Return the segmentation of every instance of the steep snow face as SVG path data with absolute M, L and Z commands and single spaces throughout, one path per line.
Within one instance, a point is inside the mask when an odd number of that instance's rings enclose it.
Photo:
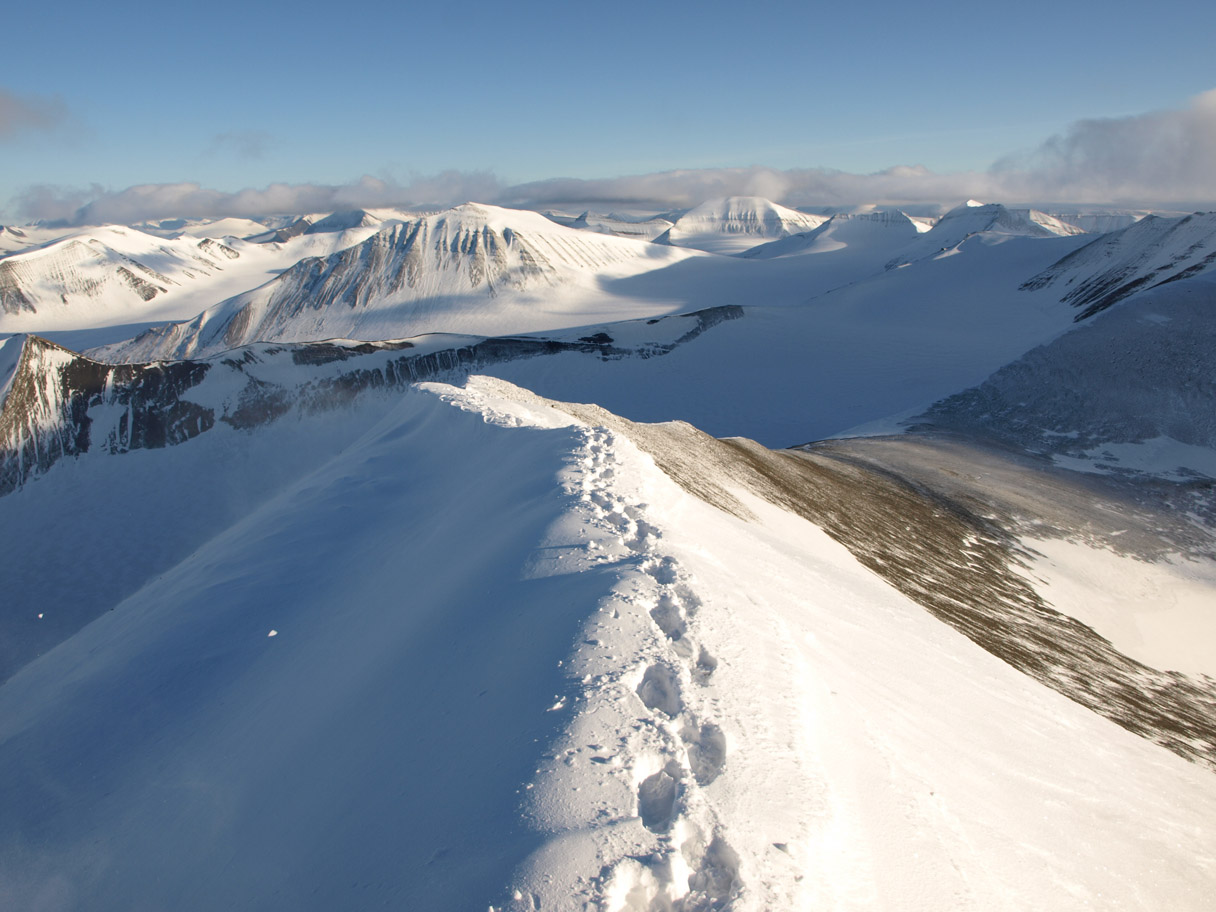
M 1167 478 L 1199 480 L 1216 478 L 1216 415 L 1211 407 L 1216 393 L 1216 324 L 1213 320 L 1216 278 L 1200 276 L 1148 291 L 999 370 L 983 384 L 937 403 L 919 419 L 937 426 L 997 437 L 1034 452 L 1052 455 L 1059 464 L 1090 471 L 1119 474 L 1144 473 Z
M 504 384 L 475 380 L 463 388 L 427 383 L 393 399 L 373 396 L 305 431 L 309 421 L 199 438 L 181 446 L 66 466 L 0 502 L 1 560 L 42 560 L 15 522 L 68 509 L 87 530 L 133 515 L 121 535 L 85 536 L 72 558 L 82 578 L 163 548 L 161 533 L 179 514 L 145 509 L 147 490 L 224 492 L 232 464 L 292 462 L 292 471 L 258 496 L 208 512 L 205 531 L 139 578 L 96 620 L 0 686 L 0 896 L 15 909 L 48 904 L 129 911 L 134 896 L 148 908 L 369 909 L 402 904 L 417 908 L 731 910 L 855 907 L 925 911 L 959 907 L 1206 909 L 1216 864 L 1216 777 L 1039 685 L 936 620 L 814 524 L 762 497 L 741 480 L 799 459 L 709 440 L 685 425 L 639 428 L 592 407 L 546 402 Z M 34 628 L 40 606 L 6 599 L 3 608 Z M 888 510 L 874 511 L 906 540 L 918 534 Z
M 186 323 L 169 326 L 105 351 L 107 360 L 140 360 L 201 356 L 259 340 L 305 341 L 332 338 L 398 338 L 435 331 L 495 334 L 582 325 L 610 317 L 631 317 L 672 311 L 672 305 L 647 301 L 629 303 L 603 292 L 602 283 L 684 260 L 693 254 L 630 240 L 564 228 L 535 213 L 468 204 L 446 212 L 391 226 L 356 246 L 326 258 L 305 259 L 262 288 L 230 300 Z
M 1028 219 L 1035 224 L 1046 229 L 1049 233 L 1059 236 L 1071 236 L 1079 234 L 1089 233 L 1083 228 L 1068 221 L 1037 210 L 1031 209 L 1026 211 Z
M 947 212 L 919 240 L 905 248 L 888 264 L 888 268 L 896 268 L 922 258 L 947 256 L 955 253 L 964 241 L 977 237 L 988 243 L 1000 243 L 1012 237 L 1050 238 L 1080 235 L 1084 233 L 1081 229 L 1034 210 L 1010 209 L 1000 204 L 986 204 L 971 200 Z
M 1102 237 L 1062 259 L 1026 282 L 1024 287 L 1030 290 L 1049 289 L 1057 293 L 1063 292 L 1062 301 L 1081 309 L 1076 319 L 1083 320 L 1144 289 L 1209 272 L 1216 266 L 1216 213 L 1197 213 L 1180 218 L 1163 218 L 1149 216 L 1124 229 Z
M 666 233 L 659 238 L 661 242 L 718 253 L 739 253 L 766 241 L 813 229 L 827 221 L 826 217 L 806 214 L 779 205 L 761 197 L 729 197 L 706 202 L 683 214 Z

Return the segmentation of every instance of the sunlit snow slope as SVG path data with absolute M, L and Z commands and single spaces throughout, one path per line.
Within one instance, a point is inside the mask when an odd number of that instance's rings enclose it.
M 81 230 L 41 247 L 0 258 L 0 333 L 90 329 L 109 326 L 143 325 L 188 317 L 233 295 L 263 284 L 305 256 L 325 255 L 361 241 L 376 230 L 375 226 L 330 224 L 330 230 L 316 231 L 287 239 L 256 244 L 231 237 L 157 237 L 132 228 L 109 226 Z
M 107 360 L 140 360 L 207 355 L 253 341 L 398 338 L 436 331 L 494 334 L 573 326 L 608 319 L 622 319 L 672 311 L 671 305 L 615 296 L 603 290 L 604 284 L 696 256 L 669 247 L 562 227 L 535 213 L 469 204 L 382 230 L 361 244 L 325 258 L 305 258 L 268 285 L 225 302 L 187 322 L 155 330 L 127 344 L 106 349 Z

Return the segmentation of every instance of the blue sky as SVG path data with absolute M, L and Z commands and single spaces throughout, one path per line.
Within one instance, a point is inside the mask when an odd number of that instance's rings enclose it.
M 372 3 L 163 4 L 123 2 L 12 6 L 5 12 L 0 102 L 0 213 L 11 219 L 30 207 L 28 187 L 41 185 L 45 196 L 83 199 L 135 185 L 189 182 L 228 192 L 275 183 L 344 185 L 368 175 L 398 186 L 444 171 L 490 173 L 504 186 L 559 177 L 610 178 L 676 169 L 825 168 L 863 175 L 897 165 L 923 165 L 937 174 L 983 171 L 1008 154 L 1029 152 L 1080 120 L 1179 110 L 1216 85 L 1216 5 L 1196 2 L 1027 2 L 997 6 L 977 3 L 616 3 L 605 5 L 540 2 Z

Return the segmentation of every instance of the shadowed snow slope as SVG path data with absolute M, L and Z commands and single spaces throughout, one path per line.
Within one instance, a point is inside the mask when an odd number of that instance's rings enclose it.
M 1089 471 L 1122 474 L 1138 472 L 1175 478 L 1216 479 L 1216 417 L 1212 405 L 1216 392 L 1216 278 L 1200 276 L 1143 292 L 1125 303 L 1002 368 L 982 384 L 937 403 L 916 421 L 977 436 L 994 437 L 1032 452 L 1050 455 L 1060 464 Z
M 820 482 L 862 497 L 871 485 L 805 457 L 710 440 L 686 425 L 637 426 L 592 407 L 548 402 L 502 382 L 475 377 L 464 388 L 426 383 L 390 395 L 370 389 L 345 408 L 244 432 L 229 428 L 156 450 L 86 453 L 0 499 L 0 529 L 49 512 L 71 510 L 74 526 L 110 532 L 72 543 L 72 574 L 87 579 L 126 558 L 144 570 L 124 599 L 0 685 L 0 902 L 11 908 L 127 910 L 441 908 L 663 910 L 1038 908 L 1206 909 L 1216 871 L 1216 777 L 1035 682 L 937 620 L 858 557 L 847 526 L 871 514 L 846 507 L 843 526 L 831 518 Z M 179 514 L 145 508 L 147 490 L 210 502 L 202 529 L 154 567 L 144 560 Z M 38 604 L 8 602 L 3 610 L 40 624 Z M 915 529 L 869 539 L 898 549 Z M 254 494 L 218 497 L 239 475 Z M 925 546 L 942 548 L 939 522 L 926 530 Z M 996 553 L 967 539 L 974 563 Z M 810 523 L 799 502 L 820 513 L 824 528 Z M 875 519 L 892 515 L 876 490 Z M 260 479 L 230 468 L 258 464 Z
M 800 254 L 816 254 L 833 253 L 850 248 L 864 249 L 877 259 L 889 255 L 895 248 L 909 243 L 920 235 L 917 226 L 902 212 L 879 212 L 852 215 L 846 214 L 832 216 L 828 221 L 814 229 L 755 246 L 744 253 L 747 258 L 763 259 Z
M 18 363 L 25 340 L 23 336 L 15 336 L 0 340 L 0 410 L 2 410 L 5 399 L 8 393 L 9 387 Z

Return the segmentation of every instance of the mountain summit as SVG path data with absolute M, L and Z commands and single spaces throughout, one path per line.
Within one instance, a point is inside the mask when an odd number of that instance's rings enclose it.
M 657 238 L 657 242 L 721 253 L 737 253 L 761 243 L 812 229 L 827 221 L 826 217 L 807 214 L 782 206 L 760 197 L 729 197 L 708 201 L 684 213 L 667 232 Z

